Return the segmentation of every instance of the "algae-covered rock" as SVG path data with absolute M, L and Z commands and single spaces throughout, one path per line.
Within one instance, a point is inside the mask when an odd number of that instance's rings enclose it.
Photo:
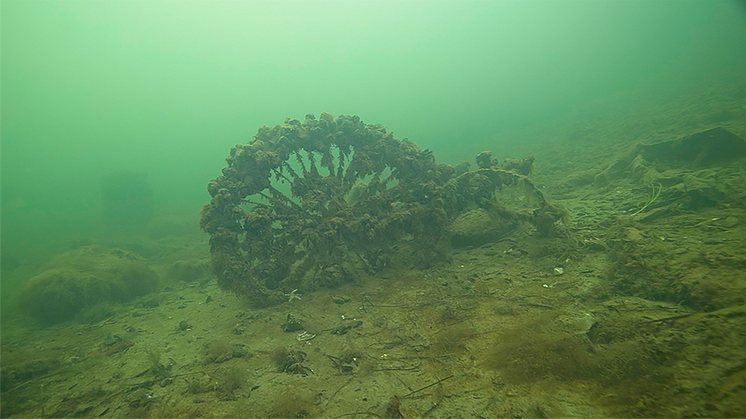
M 452 245 L 456 247 L 477 246 L 496 240 L 517 227 L 517 221 L 495 216 L 491 216 L 486 210 L 480 209 L 475 209 L 464 214 L 458 217 L 448 228 L 450 235 Z
M 148 266 L 146 261 L 136 254 L 118 249 L 110 249 L 95 245 L 84 247 L 59 255 L 43 268 L 43 272 L 28 281 L 22 288 L 18 296 L 20 305 L 25 312 L 45 323 L 55 323 L 70 319 L 82 309 L 102 303 L 121 302 L 151 292 L 157 285 L 158 275 Z
M 209 259 L 187 259 L 185 260 L 180 260 L 173 263 L 169 269 L 168 276 L 172 279 L 187 282 L 202 280 L 208 276 L 209 272 Z

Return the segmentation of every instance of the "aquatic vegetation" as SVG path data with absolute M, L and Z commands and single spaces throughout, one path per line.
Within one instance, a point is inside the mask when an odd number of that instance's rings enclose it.
M 659 182 L 657 191 L 655 185 L 652 185 L 652 192 L 650 197 L 646 204 L 637 211 L 630 216 L 634 217 L 644 211 L 658 199 L 663 188 L 663 187 Z
M 294 374 L 308 375 L 314 372 L 308 367 L 302 364 L 307 360 L 307 355 L 305 352 L 297 350 L 293 350 L 283 347 L 278 347 L 272 353 L 271 360 L 279 372 Z
M 241 358 L 250 354 L 244 349 L 242 344 L 232 344 L 225 340 L 216 340 L 205 344 L 205 355 L 207 363 L 222 363 L 234 358 Z
M 272 397 L 269 404 L 269 410 L 264 416 L 271 418 L 312 418 L 320 416 L 320 411 L 311 394 L 307 391 L 294 388 L 287 388 L 282 390 Z
M 512 384 L 524 384 L 550 378 L 562 381 L 581 379 L 591 380 L 596 378 L 602 373 L 603 367 L 591 353 L 591 348 L 584 338 L 546 330 L 526 329 L 522 328 L 502 335 L 485 359 L 485 366 L 498 370 L 502 379 Z
M 641 335 L 638 324 L 632 321 L 626 322 L 605 321 L 597 330 L 581 328 L 581 332 L 564 330 L 549 316 L 544 315 L 524 322 L 501 334 L 483 359 L 483 366 L 496 371 L 502 380 L 513 385 L 525 385 L 547 380 L 558 382 L 584 381 L 590 383 L 599 383 L 605 392 L 624 392 L 633 399 L 653 389 L 660 390 L 672 377 L 660 371 L 662 365 L 673 361 L 677 357 L 671 348 L 651 341 Z M 605 340 L 601 346 L 601 335 Z
M 462 323 L 443 328 L 436 333 L 430 340 L 431 344 L 431 348 L 439 354 L 454 354 L 462 352 L 467 349 L 466 343 L 477 334 L 471 325 L 466 323 Z
M 220 368 L 209 374 L 210 379 L 209 383 L 195 384 L 190 385 L 189 391 L 196 394 L 205 392 L 216 391 L 218 399 L 225 401 L 237 399 L 235 391 L 241 388 L 246 381 L 246 373 L 245 369 L 237 366 L 228 366 Z M 200 384 L 204 387 L 199 388 Z
M 640 228 L 629 225 L 622 224 L 611 228 L 606 241 L 610 247 L 609 262 L 606 273 L 609 287 L 613 292 L 623 295 L 633 295 L 656 301 L 685 302 L 689 299 L 691 291 L 686 285 L 681 282 L 681 267 L 672 265 L 661 240 L 652 238 Z
M 151 372 L 152 372 L 157 379 L 167 378 L 170 374 L 171 365 L 166 365 L 161 362 L 162 356 L 162 352 L 158 349 L 153 347 L 149 347 L 146 349 L 146 353 Z

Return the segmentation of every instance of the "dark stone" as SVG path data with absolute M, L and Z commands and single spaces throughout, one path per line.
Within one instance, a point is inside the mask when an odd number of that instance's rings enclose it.
M 649 145 L 644 145 L 641 153 L 646 160 L 676 165 L 691 164 L 696 167 L 705 167 L 718 163 L 746 156 L 746 141 L 722 127 L 717 127 L 675 140 Z
M 304 327 L 301 320 L 296 318 L 289 313 L 286 320 L 281 326 L 282 330 L 286 332 L 294 332 L 299 331 L 304 329 Z

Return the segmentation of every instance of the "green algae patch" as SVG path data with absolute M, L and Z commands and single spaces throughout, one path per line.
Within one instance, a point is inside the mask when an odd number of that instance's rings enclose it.
M 86 246 L 57 256 L 43 268 L 40 274 L 30 279 L 22 288 L 18 296 L 20 305 L 25 312 L 45 324 L 51 324 L 71 319 L 83 309 L 103 303 L 122 302 L 147 293 L 155 289 L 159 276 L 150 268 L 145 260 L 136 254 L 118 249 L 110 249 L 100 246 Z

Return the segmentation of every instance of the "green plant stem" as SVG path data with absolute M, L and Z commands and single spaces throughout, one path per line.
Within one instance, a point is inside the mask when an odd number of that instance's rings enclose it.
M 659 197 L 662 190 L 662 184 L 658 183 L 659 188 L 656 192 L 655 184 L 651 185 L 652 191 L 651 197 L 645 205 L 633 214 L 630 216 L 634 217 L 642 212 L 646 209 L 657 200 L 658 196 Z

